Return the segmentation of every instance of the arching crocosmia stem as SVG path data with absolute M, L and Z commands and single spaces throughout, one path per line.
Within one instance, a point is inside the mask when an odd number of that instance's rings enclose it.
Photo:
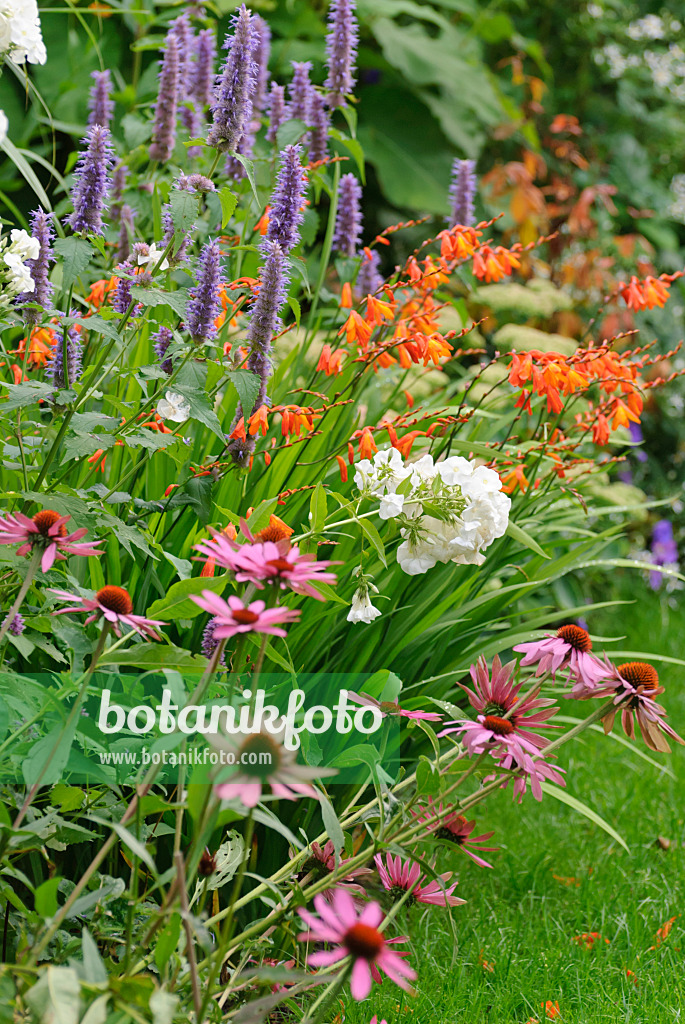
M 176 123 L 180 75 L 180 69 L 178 39 L 175 33 L 169 32 L 167 36 L 164 55 L 159 75 L 158 95 L 156 104 L 152 140 L 149 149 L 150 159 L 162 162 L 167 161 L 172 155 L 176 138 Z
M 352 92 L 355 82 L 355 65 L 358 41 L 358 26 L 356 17 L 354 0 L 332 0 L 328 18 L 329 29 L 326 46 L 328 72 L 325 87 L 328 91 L 328 102 L 331 108 L 346 105 L 346 96 Z
M 361 237 L 362 228 L 361 203 L 362 192 L 361 185 L 354 174 L 349 173 L 342 176 L 340 181 L 338 207 L 332 246 L 333 251 L 350 258 L 355 256 Z
M 89 100 L 89 113 L 88 122 L 89 126 L 97 124 L 109 128 L 115 105 L 110 95 L 112 90 L 111 74 L 109 70 L 93 71 L 91 74 L 94 84 L 91 90 Z
M 100 125 L 93 125 L 81 142 L 87 148 L 80 154 L 75 173 L 75 180 L 71 195 L 74 211 L 69 220 L 70 225 L 75 232 L 91 232 L 95 234 L 102 234 L 103 226 L 102 216 L 111 185 L 110 172 L 114 161 L 109 129 Z
M 216 88 L 212 108 L 213 122 L 208 134 L 208 144 L 221 152 L 235 152 L 251 117 L 252 100 L 256 84 L 256 66 L 253 58 L 254 50 L 254 27 L 250 13 L 243 4 L 233 20 L 234 34 L 225 43 L 229 51 Z
M 451 226 L 458 225 L 471 226 L 475 223 L 474 203 L 476 188 L 475 160 L 466 159 L 455 159 L 452 168 L 452 177 L 449 195 L 451 203 L 450 222 Z

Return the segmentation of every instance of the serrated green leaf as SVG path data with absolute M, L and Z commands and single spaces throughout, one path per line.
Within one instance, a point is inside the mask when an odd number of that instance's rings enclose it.
M 57 239 L 54 244 L 54 251 L 63 258 L 62 270 L 63 274 L 63 289 L 68 289 L 81 275 L 86 269 L 95 250 L 92 244 L 83 238 L 73 236 L 65 239 Z
M 233 385 L 236 389 L 244 415 L 249 417 L 253 409 L 259 392 L 260 380 L 258 376 L 250 371 L 243 369 L 240 369 L 227 373 L 227 378 Z
M 4 384 L 10 396 L 0 405 L 0 411 L 5 412 L 37 403 L 41 399 L 46 400 L 54 391 L 54 387 L 44 382 L 32 381 L 18 385 Z
M 186 289 L 180 289 L 173 292 L 166 292 L 160 289 L 137 286 L 133 286 L 131 290 L 132 297 L 146 306 L 153 307 L 161 305 L 168 305 L 177 313 L 180 318 L 184 318 L 188 296 Z
M 218 197 L 221 205 L 222 216 L 222 220 L 221 224 L 222 230 L 226 227 L 234 211 L 237 204 L 237 196 L 232 192 L 228 186 L 224 186 L 218 193 Z

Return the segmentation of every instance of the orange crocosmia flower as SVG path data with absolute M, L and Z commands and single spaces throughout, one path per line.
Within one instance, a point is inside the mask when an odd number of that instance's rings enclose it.
M 222 304 L 222 311 L 215 319 L 214 323 L 216 328 L 220 329 L 226 321 L 227 316 L 231 315 L 229 326 L 232 328 L 237 328 L 237 318 L 232 315 L 235 308 L 236 303 L 229 299 L 227 295 L 226 285 L 221 285 L 219 292 L 219 296 Z
M 256 540 L 262 542 L 270 541 L 275 542 L 286 540 L 293 534 L 294 530 L 279 517 L 271 513 L 268 525 L 253 535 Z M 235 540 L 237 536 L 237 532 L 230 538 Z M 234 531 L 236 528 L 229 524 Z
M 28 367 L 44 367 L 53 356 L 55 346 L 57 342 L 57 336 L 51 328 L 36 328 L 30 333 Z M 23 358 L 26 352 L 27 338 L 22 338 L 15 353 Z
M 177 484 L 173 483 L 169 485 L 168 486 L 164 492 L 164 497 L 169 497 L 173 490 L 174 489 L 178 488 L 180 486 Z
M 490 973 L 494 973 L 495 969 L 494 964 L 490 963 L 485 959 L 483 953 L 482 949 L 479 954 L 478 961 L 479 965 L 486 971 Z
M 605 446 L 608 442 L 610 434 L 609 424 L 606 416 L 600 413 L 593 425 L 592 430 L 592 434 L 593 442 L 600 446 Z
M 267 416 L 268 410 L 266 405 L 262 405 L 249 417 L 249 434 L 253 435 L 261 430 L 262 436 L 266 436 L 268 429 L 268 420 Z
M 523 413 L 524 412 L 532 416 L 532 410 L 530 402 L 531 395 L 532 393 L 524 389 L 520 393 L 519 397 L 513 406 L 516 408 L 521 408 Z
M 441 256 L 443 260 L 449 261 L 466 259 L 474 255 L 479 233 L 472 228 L 461 225 L 455 225 L 452 229 L 441 231 L 437 236 L 441 241 Z
M 525 474 L 525 466 L 519 465 L 502 477 L 502 489 L 504 493 L 511 494 L 518 488 L 523 494 L 529 489 L 530 483 Z
M 108 295 L 115 290 L 118 284 L 119 278 L 115 277 L 111 277 L 108 279 L 101 279 L 93 284 L 86 299 L 87 303 L 96 310 L 100 308 L 104 303 Z
M 281 431 L 283 436 L 288 436 L 293 433 L 299 437 L 303 426 L 308 431 L 313 430 L 314 419 L 314 415 L 311 409 L 301 407 L 294 405 L 276 407 L 281 413 L 282 420 L 281 425 Z
M 345 354 L 344 350 L 340 349 L 332 351 L 330 345 L 325 344 L 323 348 L 316 368 L 318 372 L 324 372 L 327 376 L 336 375 L 342 371 L 342 361 Z
M 340 306 L 342 308 L 352 308 L 353 303 L 351 286 L 349 282 L 345 282 L 342 287 L 341 293 Z
M 347 320 L 338 333 L 340 335 L 345 334 L 348 343 L 351 344 L 358 342 L 361 348 L 365 350 L 372 333 L 372 328 L 361 316 L 356 310 L 351 310 Z
M 366 300 L 367 307 L 366 322 L 378 326 L 382 325 L 384 320 L 392 320 L 394 316 L 394 304 L 376 298 L 372 295 L 367 295 Z
M 668 288 L 670 287 L 670 283 L 651 276 L 647 276 L 644 280 L 642 290 L 645 304 L 648 309 L 665 306 L 669 296 Z
M 341 482 L 347 482 L 348 478 L 348 468 L 346 463 L 342 456 L 336 455 L 335 457 L 339 467 Z
M 598 932 L 592 932 L 590 933 L 582 933 L 574 937 L 572 941 L 576 942 L 579 946 L 585 946 L 588 950 L 592 949 L 596 942 L 602 941 L 609 946 L 609 940 L 605 938 Z
M 402 438 L 398 438 L 393 444 L 393 447 L 400 451 L 404 458 L 409 458 L 414 441 L 420 436 L 425 436 L 424 431 L 415 430 L 405 434 Z
M 431 360 L 436 366 L 440 366 L 444 360 L 449 359 L 452 353 L 452 347 L 440 334 L 434 334 L 428 337 L 415 338 L 418 342 L 424 365 L 426 367 Z
M 474 253 L 473 260 L 473 271 L 478 280 L 485 280 L 487 283 L 498 282 L 508 275 L 504 265 L 500 260 L 496 252 L 489 245 L 484 245 L 479 252 Z
M 261 217 L 257 222 L 253 230 L 254 232 L 258 232 L 261 236 L 265 235 L 268 229 L 270 220 L 269 214 L 271 206 L 267 205 L 264 212 Z
M 414 398 L 409 391 L 405 389 L 403 392 L 405 396 L 408 405 L 410 409 L 414 406 L 415 402 Z
M 230 436 L 233 439 L 237 439 L 245 441 L 247 436 L 245 426 L 244 417 L 245 416 L 241 417 L 236 426 L 232 432 Z
M 632 981 L 633 984 L 636 985 L 638 984 L 637 977 L 633 971 L 626 969 L 625 973 L 628 980 Z
M 612 422 L 611 424 L 612 430 L 616 430 L 619 426 L 629 427 L 630 422 L 639 423 L 641 418 L 633 412 L 621 399 L 616 398 L 613 403 L 612 412 Z
M 651 950 L 655 950 L 667 939 L 673 927 L 678 915 L 671 918 L 662 925 L 656 932 L 656 944 L 649 949 Z
M 370 459 L 378 450 L 373 438 L 372 431 L 368 428 L 364 428 L 361 433 L 359 444 L 359 452 L 362 459 Z
M 561 1018 L 561 1013 L 558 1001 L 553 1002 L 550 1000 L 541 1003 L 541 1007 L 545 1012 L 546 1018 L 550 1020 L 554 1019 Z

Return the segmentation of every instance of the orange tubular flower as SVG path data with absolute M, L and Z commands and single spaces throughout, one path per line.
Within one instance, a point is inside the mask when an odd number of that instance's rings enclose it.
M 372 333 L 372 328 L 361 316 L 356 310 L 352 310 L 349 315 L 348 319 L 338 333 L 340 335 L 345 334 L 348 344 L 352 344 L 358 341 L 360 349 L 365 350 Z
M 116 276 L 110 278 L 97 281 L 92 285 L 89 293 L 86 299 L 87 303 L 92 306 L 94 310 L 98 310 L 105 302 L 108 295 L 116 289 L 119 280 Z
M 344 349 L 338 349 L 332 352 L 330 344 L 326 344 L 323 348 L 317 366 L 317 372 L 324 372 L 327 376 L 336 375 L 342 371 L 342 361 L 345 354 Z
M 451 229 L 440 232 L 437 237 L 441 240 L 441 256 L 444 261 L 464 260 L 473 256 L 478 242 L 478 237 L 482 232 L 476 232 L 473 228 L 457 225 Z
M 261 405 L 256 412 L 251 415 L 249 419 L 249 434 L 253 435 L 261 430 L 262 436 L 266 436 L 268 429 L 267 406 Z
M 270 220 L 269 214 L 270 210 L 270 206 L 267 203 L 264 213 L 254 226 L 254 232 L 258 232 L 263 237 L 267 232 Z
M 402 454 L 404 458 L 409 458 L 414 441 L 420 436 L 425 436 L 425 432 L 417 430 L 409 432 L 402 437 L 393 442 L 393 446 Z
M 592 949 L 596 942 L 602 941 L 609 946 L 610 941 L 597 932 L 592 932 L 590 933 L 583 933 L 574 937 L 572 941 L 576 942 L 579 946 L 585 946 L 588 950 Z
M 294 530 L 279 517 L 271 513 L 268 525 L 253 535 L 256 540 L 262 542 L 276 542 L 287 539 L 293 534 Z M 237 534 L 233 525 L 229 524 L 230 528 L 234 531 L 232 535 L 228 534 L 229 526 L 224 532 L 235 541 Z
M 669 296 L 670 281 L 648 276 L 642 282 L 634 274 L 627 285 L 621 281 L 618 286 L 621 294 L 628 307 L 637 311 L 665 306 Z
M 342 285 L 340 304 L 340 308 L 352 308 L 353 303 L 351 286 L 349 282 L 347 282 Z
M 593 442 L 600 446 L 605 446 L 608 442 L 610 434 L 609 424 L 607 419 L 603 414 L 599 413 L 596 420 L 593 425 L 592 432 Z
M 365 319 L 367 323 L 370 323 L 376 326 L 381 326 L 385 320 L 392 320 L 394 316 L 394 304 L 380 300 L 371 295 L 366 296 L 367 311 Z
M 342 456 L 336 455 L 335 457 L 339 467 L 341 482 L 345 483 L 348 479 L 348 468 L 346 463 Z
M 525 474 L 525 466 L 519 465 L 502 477 L 502 489 L 505 493 L 510 494 L 514 492 L 518 488 L 523 494 L 529 489 L 530 483 Z
M 273 411 L 279 411 L 282 417 L 281 430 L 283 436 L 288 436 L 293 433 L 299 437 L 303 426 L 308 432 L 313 429 L 315 415 L 311 409 L 300 407 L 296 405 L 289 405 L 287 406 L 275 407 Z
M 612 410 L 613 417 L 612 420 L 612 430 L 616 430 L 620 426 L 629 427 L 630 422 L 640 423 L 640 417 L 620 399 L 614 399 Z
M 359 444 L 359 451 L 361 459 L 370 459 L 378 450 L 373 438 L 372 431 L 368 428 L 364 428 L 361 433 Z
M 232 439 L 237 439 L 245 441 L 247 436 L 245 426 L 244 417 L 241 417 L 239 421 L 234 429 L 230 435 Z
M 235 308 L 236 303 L 227 297 L 227 286 L 222 284 L 219 291 L 219 295 L 222 306 L 222 312 L 216 318 L 214 322 L 217 329 L 221 328 L 230 314 L 231 317 L 229 325 L 232 328 L 238 328 L 237 318 L 232 315 Z
M 28 364 L 29 368 L 44 367 L 48 361 L 52 359 L 57 340 L 57 336 L 51 328 L 36 328 L 31 331 L 29 343 L 29 353 Z M 26 351 L 27 338 L 22 338 L 15 353 L 23 358 Z

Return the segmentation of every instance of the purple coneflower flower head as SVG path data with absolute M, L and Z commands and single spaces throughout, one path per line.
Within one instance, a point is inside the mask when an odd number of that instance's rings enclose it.
M 362 192 L 361 185 L 355 175 L 350 172 L 341 176 L 338 192 L 338 206 L 332 245 L 333 251 L 347 257 L 354 257 L 361 238 L 362 229 L 361 202 Z
M 8 632 L 10 635 L 17 636 L 21 635 L 25 629 L 25 620 L 18 612 L 13 618 L 11 623 L 8 628 Z M 6 617 L 3 621 L 2 625 L 4 626 L 8 617 Z
M 426 806 L 419 806 L 411 811 L 412 815 L 426 826 L 427 831 L 437 839 L 453 844 L 459 847 L 481 867 L 492 868 L 490 864 L 479 856 L 479 852 L 497 852 L 497 848 L 482 845 L 494 835 L 493 831 L 477 836 L 472 835 L 476 824 L 475 820 L 470 821 L 456 812 L 450 812 L 448 807 L 446 814 L 442 803 L 435 804 L 432 797 L 428 797 Z
M 170 376 L 173 369 L 172 359 L 167 357 L 167 352 L 173 338 L 173 333 L 168 327 L 162 326 L 152 337 L 155 355 L 160 364 L 162 370 Z
M 346 105 L 346 95 L 352 92 L 355 82 L 355 64 L 358 41 L 358 26 L 356 17 L 354 0 L 332 0 L 328 21 L 329 28 L 326 46 L 328 74 L 324 87 L 328 90 L 328 104 L 332 108 Z
M 133 614 L 133 604 L 130 596 L 124 588 L 113 585 L 106 585 L 96 592 L 94 598 L 86 598 L 61 590 L 53 589 L 49 591 L 63 601 L 71 602 L 70 606 L 52 612 L 53 615 L 86 612 L 90 613 L 85 620 L 86 625 L 102 616 L 117 636 L 121 636 L 121 626 L 126 625 L 133 631 L 156 640 L 163 639 L 154 627 L 165 624 L 159 620 L 152 620 L 140 615 Z
M 134 223 L 136 211 L 127 204 L 123 204 L 121 208 L 120 223 L 120 229 L 118 242 L 117 257 L 118 262 L 121 263 L 128 259 L 131 249 L 132 240 L 134 236 Z
M 222 734 L 213 734 L 208 737 L 212 746 L 224 752 L 223 762 L 240 766 L 231 772 L 228 781 L 215 783 L 214 792 L 221 800 L 240 800 L 245 807 L 252 808 L 260 801 L 264 787 L 269 785 L 275 797 L 288 800 L 295 800 L 302 796 L 317 798 L 317 793 L 310 780 L 335 772 L 325 769 L 321 770 L 298 764 L 294 753 L 286 749 L 280 741 L 283 733 L 253 732 L 239 741 Z M 257 752 L 270 754 L 267 766 L 263 757 L 256 761 L 252 755 Z M 270 609 L 270 613 L 285 612 L 285 609 Z M 217 627 L 219 637 L 221 627 Z
M 524 730 L 549 727 L 548 720 L 556 714 L 558 710 L 554 700 L 530 694 L 522 700 L 518 699 L 523 684 L 514 682 L 515 660 L 503 666 L 498 654 L 494 656 L 490 674 L 485 657 L 480 656 L 476 665 L 469 668 L 474 687 L 473 691 L 462 684 L 459 684 L 467 695 L 472 708 L 488 717 L 493 716 L 493 722 L 498 719 L 513 727 L 520 734 L 531 740 L 535 746 L 542 747 L 548 742 L 533 733 L 529 733 Z M 503 717 L 513 711 L 508 720 Z M 510 731 L 503 726 L 503 733 Z
M 239 597 L 232 595 L 226 600 L 209 590 L 204 590 L 200 596 L 192 595 L 192 601 L 214 617 L 215 635 L 217 639 L 224 639 L 246 632 L 260 633 L 283 637 L 287 635 L 282 625 L 295 620 L 300 616 L 300 611 L 277 606 L 267 609 L 265 602 L 260 600 L 245 605 Z
M 82 370 L 83 352 L 79 330 L 73 325 L 66 331 L 66 342 L 62 334 L 57 336 L 52 358 L 46 368 L 46 377 L 55 388 L 62 389 L 70 387 L 79 380 Z M 64 357 L 66 345 L 66 364 Z M 71 315 L 79 315 L 73 311 Z
M 270 200 L 269 224 L 266 235 L 266 239 L 279 245 L 284 253 L 289 253 L 299 242 L 299 227 L 303 219 L 302 209 L 306 184 L 306 176 L 300 159 L 301 149 L 300 145 L 289 145 L 281 153 L 280 166 L 276 184 Z
M 195 55 L 196 59 L 193 68 L 192 92 L 198 106 L 202 110 L 212 102 L 214 85 L 214 64 L 216 56 L 216 37 L 214 31 L 210 29 L 201 29 L 195 40 Z
M 217 330 L 214 322 L 221 311 L 220 291 L 221 279 L 221 251 L 216 241 L 210 241 L 203 248 L 199 257 L 197 271 L 197 285 L 190 290 L 190 296 L 186 309 L 186 326 L 193 340 L 208 340 L 216 336 Z
M 37 239 L 40 247 L 38 257 L 34 259 L 25 260 L 34 283 L 34 291 L 18 297 L 18 301 L 27 301 L 38 304 L 44 308 L 48 308 L 53 292 L 53 287 L 50 282 L 49 275 L 50 266 L 53 260 L 52 241 L 54 237 L 52 214 L 45 213 L 41 208 L 32 212 L 30 219 L 30 233 L 32 237 Z M 25 309 L 24 318 L 29 325 L 36 325 L 40 319 L 40 311 L 35 309 Z
M 159 74 L 159 83 L 152 136 L 149 152 L 151 159 L 163 162 L 171 158 L 176 138 L 176 122 L 180 75 L 178 37 L 170 31 L 167 36 L 163 58 Z
M 640 423 L 631 422 L 629 424 L 628 428 L 631 440 L 635 445 L 642 445 L 644 442 L 644 437 Z M 639 462 L 645 462 L 649 459 L 647 453 L 641 448 L 635 448 L 635 456 Z
M 466 901 L 453 895 L 457 881 L 448 886 L 454 872 L 446 872 L 427 883 L 422 876 L 420 865 L 416 862 L 402 861 L 400 857 L 387 854 L 385 864 L 380 853 L 373 858 L 383 886 L 395 901 L 404 897 L 405 893 L 410 892 L 410 896 L 404 900 L 405 905 L 411 906 L 415 902 L 441 907 L 463 905 Z
M 508 772 L 514 772 L 513 800 L 520 803 L 530 784 L 533 797 L 539 802 L 543 796 L 542 783 L 547 781 L 552 782 L 561 787 L 565 787 L 564 770 L 554 766 L 538 755 L 531 757 L 529 753 L 524 750 L 519 752 L 510 749 L 499 759 L 498 766 Z M 502 783 L 502 788 L 507 788 L 511 776 L 506 776 Z M 498 776 L 488 776 L 483 782 L 493 781 Z
M 114 103 L 110 96 L 112 88 L 111 75 L 109 70 L 94 71 L 90 74 L 95 84 L 91 89 L 88 106 L 89 110 L 88 125 L 91 126 L 97 124 L 109 128 L 114 111 Z
M 331 905 L 320 895 L 314 896 L 314 905 L 319 917 L 304 909 L 297 911 L 309 931 L 298 936 L 301 942 L 326 943 L 334 948 L 309 954 L 308 961 L 310 966 L 330 966 L 348 957 L 352 957 L 351 993 L 354 1000 L 363 1000 L 370 994 L 373 978 L 379 980 L 381 970 L 400 987 L 406 990 L 410 988 L 409 982 L 416 978 L 416 973 L 399 954 L 390 948 L 391 944 L 408 941 L 404 936 L 388 939 L 378 930 L 384 915 L 378 902 L 369 902 L 359 913 L 351 895 L 343 889 L 336 889 Z
M 75 232 L 91 232 L 95 234 L 102 234 L 103 227 L 102 216 L 111 185 L 110 173 L 113 161 L 113 153 L 109 128 L 99 125 L 92 125 L 82 141 L 86 148 L 82 152 L 77 163 L 71 196 L 74 211 L 69 220 L 70 225 Z
M 289 117 L 307 122 L 310 98 L 312 90 L 309 74 L 313 65 L 308 61 L 303 62 L 292 62 L 293 72 L 293 77 L 289 87 Z
M 379 711 L 382 717 L 388 716 L 437 722 L 441 722 L 443 717 L 440 713 L 418 710 L 410 710 L 401 708 L 398 701 L 391 702 L 387 701 L 382 702 L 365 693 L 357 694 L 348 690 L 348 699 L 363 706 L 372 707 Z
M 270 142 L 276 142 L 278 130 L 290 115 L 286 108 L 284 87 L 272 82 L 268 99 L 269 123 L 266 134 L 266 140 Z
M 380 256 L 377 251 L 366 248 L 361 252 L 361 261 L 354 287 L 354 293 L 358 298 L 362 298 L 369 294 L 373 295 L 382 287 L 384 279 L 379 271 L 380 261 Z
M 326 102 L 323 95 L 313 89 L 310 96 L 307 118 L 310 129 L 308 136 L 308 153 L 310 162 L 314 163 L 325 160 L 328 155 L 328 133 L 330 121 L 330 116 L 326 106 Z
M 475 161 L 467 159 L 455 159 L 452 168 L 452 177 L 449 194 L 451 204 L 450 225 L 472 226 L 475 220 L 474 205 L 476 186 Z
M 303 866 L 302 873 L 304 875 L 313 870 L 316 878 L 323 873 L 330 873 L 346 863 L 346 858 L 336 859 L 335 848 L 332 841 L 328 840 L 322 848 L 315 840 L 311 845 L 311 857 Z M 366 896 L 364 886 L 358 883 L 358 879 L 373 875 L 372 869 L 364 867 L 352 869 L 350 874 L 336 880 L 332 889 L 323 889 L 322 894 L 330 903 L 337 888 L 343 888 L 358 898 Z
M 557 672 L 567 670 L 574 678 L 574 688 L 571 695 L 577 696 L 577 683 L 586 689 L 592 689 L 605 678 L 606 672 L 602 662 L 591 654 L 592 642 L 588 632 L 576 624 L 568 624 L 560 627 L 554 635 L 549 635 L 541 640 L 515 645 L 514 650 L 525 655 L 520 664 L 524 666 L 537 664 L 536 676 L 550 673 L 554 680 Z
M 225 44 L 229 49 L 215 92 L 212 110 L 213 122 L 208 134 L 208 144 L 223 152 L 235 152 L 251 117 L 252 100 L 256 85 L 256 65 L 253 58 L 254 50 L 254 29 L 250 13 L 243 4 L 233 20 L 234 32 L 232 39 L 227 39 Z
M 606 665 L 612 671 L 608 681 L 615 695 L 614 706 L 602 720 L 606 735 L 612 730 L 616 714 L 620 711 L 623 730 L 629 739 L 635 739 L 635 724 L 639 727 L 643 740 L 649 749 L 659 752 L 670 753 L 670 747 L 664 736 L 668 736 L 683 746 L 684 741 L 665 720 L 666 710 L 654 700 L 666 689 L 660 684 L 657 671 L 649 663 L 631 662 L 618 666 L 612 665 L 607 658 Z
M 19 512 L 0 518 L 0 544 L 7 545 L 19 544 L 16 554 L 20 556 L 27 554 L 36 546 L 42 550 L 41 568 L 44 573 L 50 569 L 56 560 L 63 560 L 68 553 L 84 557 L 94 556 L 99 557 L 103 554 L 99 549 L 100 541 L 85 543 L 80 542 L 87 532 L 86 528 L 81 528 L 68 535 L 66 525 L 71 516 L 62 516 L 54 510 L 43 509 L 30 518 Z
M 678 570 L 678 548 L 674 536 L 672 524 L 669 520 L 661 519 L 654 524 L 651 540 L 651 560 L 655 566 L 662 566 Z M 650 574 L 649 578 L 650 586 L 655 590 L 659 588 L 664 580 L 664 576 L 656 567 Z
M 271 47 L 271 31 L 267 22 L 260 15 L 254 16 L 255 30 L 254 36 L 255 42 L 253 54 L 257 68 L 256 77 L 256 85 L 253 97 L 253 108 L 256 113 L 262 113 L 266 99 L 269 80 L 269 70 L 268 66 Z

